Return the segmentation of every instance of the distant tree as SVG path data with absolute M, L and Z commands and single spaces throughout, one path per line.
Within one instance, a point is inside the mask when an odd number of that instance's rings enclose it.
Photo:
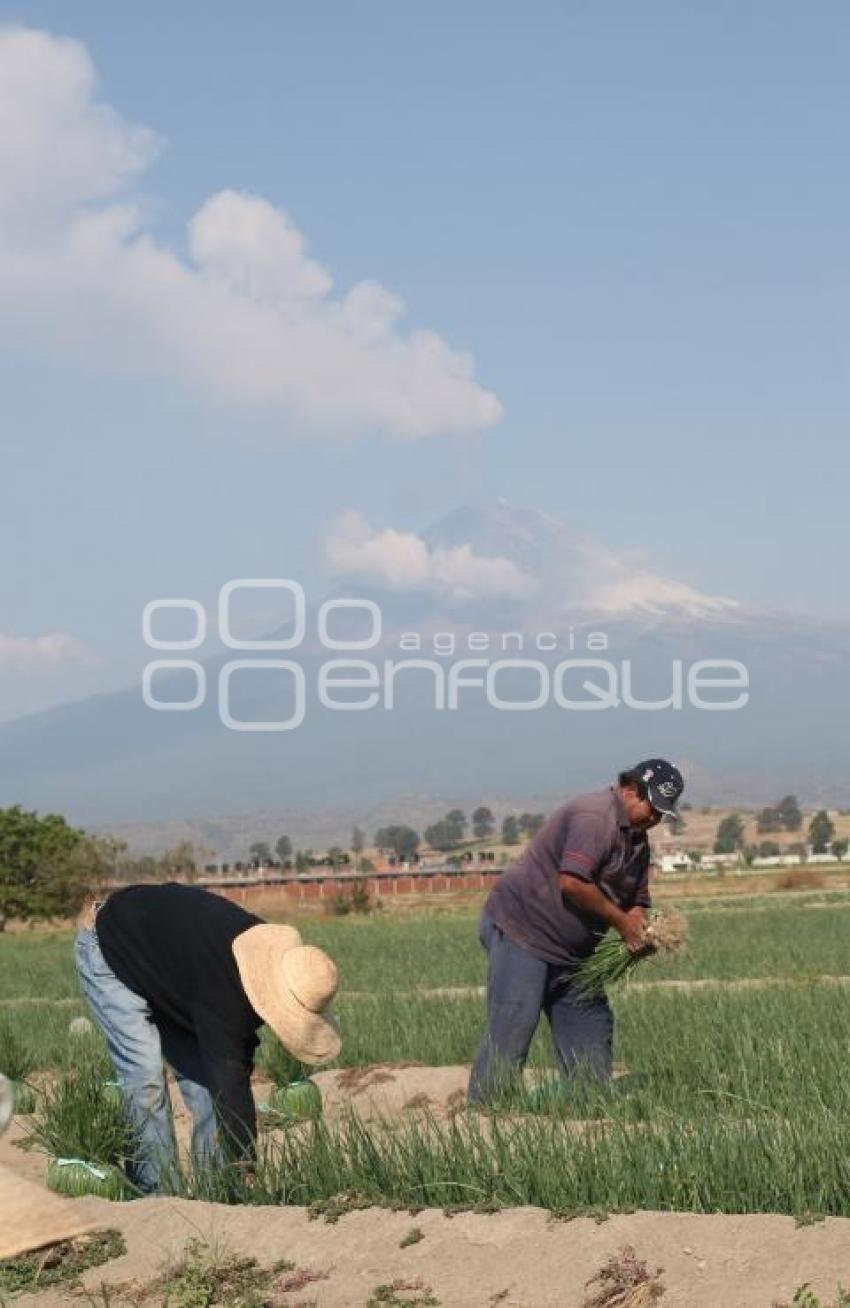
M 155 877 L 161 881 L 177 878 L 184 881 L 192 882 L 196 879 L 198 863 L 196 852 L 192 842 L 184 840 L 164 850 L 157 859 Z
M 455 849 L 459 842 L 456 829 L 451 826 L 445 818 L 425 828 L 424 837 L 427 843 L 434 849 L 444 851 Z
M 455 809 L 449 812 L 441 819 L 427 828 L 424 833 L 425 839 L 432 848 L 440 850 L 449 850 L 457 848 L 463 841 L 467 822 L 465 815 L 459 810 Z
M 518 822 L 519 827 L 521 831 L 530 837 L 534 835 L 545 822 L 545 815 L 538 813 L 529 813 L 527 812 L 520 815 Z
M 776 807 L 782 821 L 783 828 L 788 831 L 797 831 L 801 829 L 803 822 L 803 815 L 796 797 L 792 794 L 783 798 Z
M 462 810 L 454 809 L 447 813 L 444 820 L 449 828 L 454 834 L 456 842 L 460 843 L 464 838 L 467 826 L 467 819 Z
M 310 856 L 307 851 L 299 850 L 295 853 L 294 867 L 297 874 L 303 874 L 309 871 L 311 864 Z
M 275 844 L 275 852 L 282 863 L 284 863 L 292 857 L 292 842 L 288 835 L 283 834 L 279 837 Z
M 122 878 L 129 883 L 163 880 L 167 876 L 156 857 L 152 855 L 143 855 L 136 860 L 131 860 L 129 866 L 126 867 L 126 875 Z
M 272 860 L 272 854 L 269 845 L 263 841 L 254 841 L 249 848 L 249 855 L 252 860 L 260 864 L 269 864 Z
M 420 838 L 417 832 L 408 826 L 402 825 L 392 825 L 380 829 L 374 835 L 375 844 L 379 849 L 392 850 L 398 859 L 404 861 L 409 861 L 416 852 L 420 842 Z
M 847 838 L 842 838 L 833 841 L 830 847 L 830 851 L 837 861 L 842 862 L 847 854 L 850 843 Z
M 476 838 L 481 839 L 485 839 L 492 835 L 495 829 L 496 824 L 494 816 L 489 807 L 481 806 L 474 810 L 472 817 L 473 831 Z
M 810 823 L 808 832 L 813 854 L 824 854 L 828 852 L 829 845 L 835 834 L 835 826 L 825 810 L 820 810 L 815 814 Z
M 123 884 L 136 884 L 151 880 L 162 879 L 157 858 L 153 854 L 131 855 L 125 842 L 113 841 L 111 857 L 111 879 Z
M 687 825 L 685 819 L 678 813 L 666 820 L 669 833 L 674 836 L 678 836 L 682 834 Z
M 743 846 L 742 854 L 744 862 L 748 867 L 752 865 L 755 859 L 758 855 L 758 847 L 752 844 Z
M 781 856 L 781 847 L 779 843 L 775 841 L 761 841 L 758 848 L 759 856 L 765 858 Z
M 718 854 L 726 854 L 739 852 L 743 846 L 745 831 L 744 824 L 739 814 L 730 814 L 723 818 L 717 828 L 714 845 L 714 852 Z
M 503 843 L 507 845 L 514 845 L 519 843 L 520 839 L 520 829 L 518 820 L 515 816 L 509 815 L 503 819 L 501 830 L 501 838 Z
M 343 864 L 344 860 L 344 853 L 340 846 L 333 846 L 328 849 L 326 856 L 327 863 L 333 868 L 337 867 Z
M 782 814 L 777 807 L 765 807 L 758 814 L 756 820 L 756 827 L 759 834 L 766 834 L 778 832 L 784 829 L 784 823 Z

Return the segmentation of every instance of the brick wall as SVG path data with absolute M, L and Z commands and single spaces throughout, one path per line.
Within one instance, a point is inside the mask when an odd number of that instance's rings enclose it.
M 306 878 L 277 883 L 219 887 L 211 884 L 207 888 L 249 908 L 263 900 L 276 899 L 296 904 L 327 900 L 339 894 L 348 894 L 358 879 L 364 885 L 370 896 L 377 898 L 390 898 L 400 895 L 417 895 L 426 896 L 449 892 L 489 890 L 498 878 L 499 872 L 466 871 L 458 874 L 428 873 L 369 876 L 356 879 L 349 876 Z

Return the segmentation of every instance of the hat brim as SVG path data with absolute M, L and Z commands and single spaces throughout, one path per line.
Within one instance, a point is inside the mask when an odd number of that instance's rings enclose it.
M 282 1043 L 300 1062 L 311 1066 L 333 1061 L 341 1050 L 341 1039 L 336 1021 L 327 1009 L 319 1015 L 303 1007 L 290 992 L 274 1009 L 260 1015 Z
M 232 946 L 242 985 L 255 1012 L 270 1028 L 288 1051 L 302 1063 L 313 1065 L 330 1061 L 338 1055 L 341 1045 L 338 1029 L 326 1010 L 319 1014 L 305 1008 L 291 991 L 284 972 L 283 961 L 288 950 L 302 945 L 300 934 L 293 928 L 272 924 L 258 924 L 237 936 Z

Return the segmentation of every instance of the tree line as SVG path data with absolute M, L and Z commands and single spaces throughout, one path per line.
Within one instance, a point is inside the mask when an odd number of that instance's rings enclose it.
M 126 843 L 107 836 L 98 836 L 71 825 L 62 814 L 40 815 L 16 805 L 0 810 L 0 930 L 8 918 L 30 920 L 73 917 L 96 890 L 108 884 L 176 879 L 192 882 L 200 874 L 199 855 L 191 843 L 185 840 L 158 854 L 131 855 Z M 309 850 L 295 850 L 289 835 L 280 835 L 273 847 L 279 864 L 303 873 L 318 865 L 336 867 L 353 864 L 356 872 L 368 872 L 373 864 L 362 855 L 367 843 L 364 831 L 356 824 L 351 832 L 350 851 L 335 845 L 319 858 Z M 375 846 L 403 862 L 415 858 L 423 839 L 409 826 L 398 824 L 382 828 L 374 834 Z M 456 808 L 425 831 L 425 841 L 443 852 L 459 848 L 467 839 L 468 818 Z M 501 836 L 505 844 L 513 844 L 535 832 L 543 822 L 543 814 L 508 815 L 501 824 Z M 472 830 L 475 840 L 485 840 L 495 835 L 497 821 L 489 808 L 481 806 L 472 813 Z M 250 845 L 250 861 L 258 866 L 273 863 L 272 849 L 268 842 L 256 841 Z M 208 871 L 218 865 L 206 864 Z
M 424 843 L 438 852 L 452 852 L 473 841 L 499 840 L 506 845 L 516 845 L 534 835 L 544 823 L 545 815 L 541 813 L 507 814 L 499 824 L 490 807 L 478 806 L 469 819 L 463 810 L 455 807 L 421 833 L 405 823 L 385 825 L 374 832 L 373 843 L 378 850 L 390 854 L 401 861 L 413 861 Z M 333 845 L 324 855 L 317 857 L 312 850 L 293 850 L 292 840 L 284 834 L 272 847 L 267 841 L 254 841 L 249 847 L 249 862 L 255 866 L 279 866 L 300 871 L 317 866 L 337 866 L 350 863 L 349 852 Z M 355 868 L 363 869 L 370 862 L 362 857 L 366 843 L 364 831 L 356 824 L 352 831 L 349 849 L 354 856 Z M 237 862 L 234 866 L 238 871 L 244 865 Z
M 93 891 L 106 884 L 175 879 L 194 880 L 199 872 L 197 852 L 186 840 L 157 855 L 131 855 L 125 843 L 71 826 L 61 814 L 39 815 L 18 805 L 0 810 L 0 930 L 6 919 L 66 918 L 75 914 Z M 425 829 L 424 840 L 431 848 L 447 854 L 450 861 L 458 861 L 455 852 L 471 842 L 496 841 L 512 846 L 532 837 L 544 823 L 543 813 L 508 814 L 499 823 L 489 807 L 479 805 L 468 820 L 463 810 L 453 809 Z M 372 870 L 372 863 L 362 856 L 367 842 L 362 828 L 353 826 L 349 850 L 334 845 L 319 858 L 309 850 L 294 850 L 290 837 L 281 834 L 273 846 L 280 864 L 303 873 L 316 866 L 351 866 L 360 874 Z M 714 842 L 715 854 L 740 854 L 745 861 L 781 854 L 782 845 L 769 839 L 748 845 L 744 817 L 732 812 L 719 821 Z M 400 823 L 383 826 L 374 833 L 374 845 L 382 852 L 403 863 L 416 860 L 424 839 L 412 826 Z M 798 832 L 805 821 L 796 797 L 790 795 L 757 813 L 756 826 L 759 833 Z M 848 839 L 836 839 L 836 827 L 826 810 L 817 811 L 808 824 L 808 844 L 814 854 L 830 854 L 840 861 L 848 854 Z M 257 866 L 273 862 L 270 844 L 255 840 L 250 847 L 251 859 Z M 808 846 L 800 841 L 789 851 L 804 854 Z
M 784 851 L 782 845 L 776 841 L 766 840 L 756 843 L 747 843 L 745 822 L 740 813 L 732 813 L 721 819 L 715 835 L 714 850 L 716 854 L 739 854 L 748 862 L 757 857 L 776 857 Z M 830 854 L 840 862 L 846 855 L 850 844 L 846 838 L 835 839 L 836 828 L 827 811 L 821 808 L 811 819 L 808 828 L 808 842 L 798 841 L 786 847 L 789 853 L 805 854 L 809 846 L 814 855 Z M 787 795 L 775 805 L 763 808 L 756 816 L 756 829 L 759 834 L 801 831 L 804 821 L 803 814 L 795 795 Z

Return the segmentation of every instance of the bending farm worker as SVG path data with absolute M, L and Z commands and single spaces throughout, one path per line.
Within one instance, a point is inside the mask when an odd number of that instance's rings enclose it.
M 521 1073 L 541 1012 L 548 1018 L 558 1059 L 567 1078 L 580 1066 L 601 1079 L 611 1075 L 613 1047 L 613 1016 L 605 995 L 581 998 L 571 987 L 571 973 L 593 952 L 607 930 L 613 926 L 634 953 L 642 948 L 649 898 L 649 846 L 647 834 L 666 815 L 674 816 L 685 783 L 678 769 L 663 759 L 649 759 L 619 774 L 618 784 L 573 800 L 557 810 L 531 840 L 518 860 L 501 874 L 483 909 L 478 936 L 488 953 L 487 1028 L 472 1068 L 468 1094 L 470 1103 L 484 1103 Z
M 104 1032 L 115 1071 L 140 1140 L 139 1156 L 128 1167 L 131 1181 L 146 1194 L 162 1189 L 177 1161 L 164 1062 L 173 1069 L 185 1106 L 193 1118 L 192 1155 L 198 1167 L 234 1162 L 250 1167 L 256 1154 L 256 1116 L 250 1081 L 260 1025 L 265 1022 L 285 1046 L 301 1063 L 316 1064 L 334 1059 L 341 1048 L 337 1029 L 325 1011 L 337 989 L 337 971 L 330 957 L 303 942 L 294 927 L 268 924 L 225 898 L 196 887 L 173 884 L 132 886 L 115 893 L 92 912 L 76 939 L 75 958 L 81 985 L 94 1018 Z

